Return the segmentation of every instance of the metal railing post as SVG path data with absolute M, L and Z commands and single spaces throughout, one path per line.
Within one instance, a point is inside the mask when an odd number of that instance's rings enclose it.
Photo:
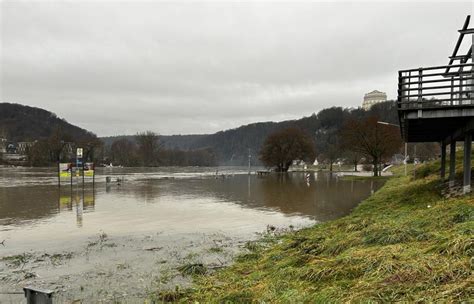
M 451 107 L 453 105 L 454 89 L 454 77 L 451 77 L 451 86 L 450 103 Z
M 423 103 L 422 96 L 423 92 L 422 85 L 422 78 L 423 80 L 422 72 L 423 74 L 422 68 L 419 68 L 418 71 L 418 102 L 417 106 L 418 110 L 418 118 L 421 118 L 422 116 L 422 101 Z
M 459 96 L 457 105 L 462 105 L 463 103 L 463 71 L 463 67 L 460 67 L 459 72 Z

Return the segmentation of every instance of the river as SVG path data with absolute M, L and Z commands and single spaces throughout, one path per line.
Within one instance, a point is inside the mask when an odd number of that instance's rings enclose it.
M 82 185 L 82 178 L 65 179 L 58 188 L 56 171 L 50 168 L 5 168 L 0 168 L 0 242 L 5 239 L 0 251 L 0 301 L 16 303 L 20 296 L 4 293 L 21 291 L 22 286 L 31 285 L 54 290 L 58 298 L 63 300 L 108 301 L 119 299 L 142 301 L 148 290 L 189 284 L 189 280 L 180 276 L 175 267 L 187 261 L 199 261 L 209 265 L 227 265 L 246 241 L 255 238 L 267 229 L 295 229 L 338 218 L 347 214 L 361 201 L 382 185 L 382 181 L 348 181 L 331 174 L 322 172 L 306 174 L 302 173 L 274 174 L 265 176 L 249 175 L 246 168 L 225 167 L 215 168 L 101 168 L 97 170 L 94 184 L 89 176 Z

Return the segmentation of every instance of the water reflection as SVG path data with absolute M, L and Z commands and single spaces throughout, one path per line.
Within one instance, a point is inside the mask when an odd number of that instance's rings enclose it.
M 70 187 L 70 191 L 59 191 L 59 199 L 58 210 L 59 212 L 66 211 L 74 211 L 76 214 L 76 224 L 78 228 L 83 226 L 83 212 L 93 211 L 95 206 L 95 187 L 93 188 L 82 187 L 82 185 L 77 185 L 74 187 Z
M 153 204 L 163 200 L 172 201 L 192 200 L 209 198 L 213 201 L 229 202 L 240 205 L 245 208 L 260 210 L 271 210 L 290 215 L 301 215 L 310 216 L 319 221 L 324 221 L 340 217 L 348 213 L 359 202 L 372 193 L 382 185 L 382 181 L 344 181 L 330 174 L 320 173 L 314 173 L 307 176 L 302 173 L 291 173 L 270 175 L 263 177 L 241 174 L 220 178 L 207 177 L 201 178 L 177 179 L 170 178 L 154 179 L 145 178 L 121 183 L 98 183 L 94 189 L 91 185 L 81 186 L 63 187 L 59 190 L 53 186 L 31 186 L 4 188 L 0 188 L 0 224 L 6 225 L 26 223 L 33 220 L 40 220 L 62 212 L 75 212 L 77 216 L 77 227 L 83 226 L 83 213 L 95 211 L 96 195 L 100 201 L 113 201 L 121 197 L 127 198 L 128 204 L 125 208 L 135 208 L 137 204 Z M 114 212 L 113 206 L 107 206 L 109 212 Z

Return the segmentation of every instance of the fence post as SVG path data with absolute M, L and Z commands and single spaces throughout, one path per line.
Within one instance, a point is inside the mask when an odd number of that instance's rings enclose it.
M 417 99 L 418 107 L 418 118 L 421 118 L 422 116 L 422 93 L 422 68 L 419 68 L 418 71 L 418 101 Z

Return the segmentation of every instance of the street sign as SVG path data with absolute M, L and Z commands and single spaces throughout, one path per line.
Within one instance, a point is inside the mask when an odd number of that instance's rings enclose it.
M 77 158 L 82 158 L 83 154 L 83 148 L 77 148 L 77 150 L 76 154 Z

